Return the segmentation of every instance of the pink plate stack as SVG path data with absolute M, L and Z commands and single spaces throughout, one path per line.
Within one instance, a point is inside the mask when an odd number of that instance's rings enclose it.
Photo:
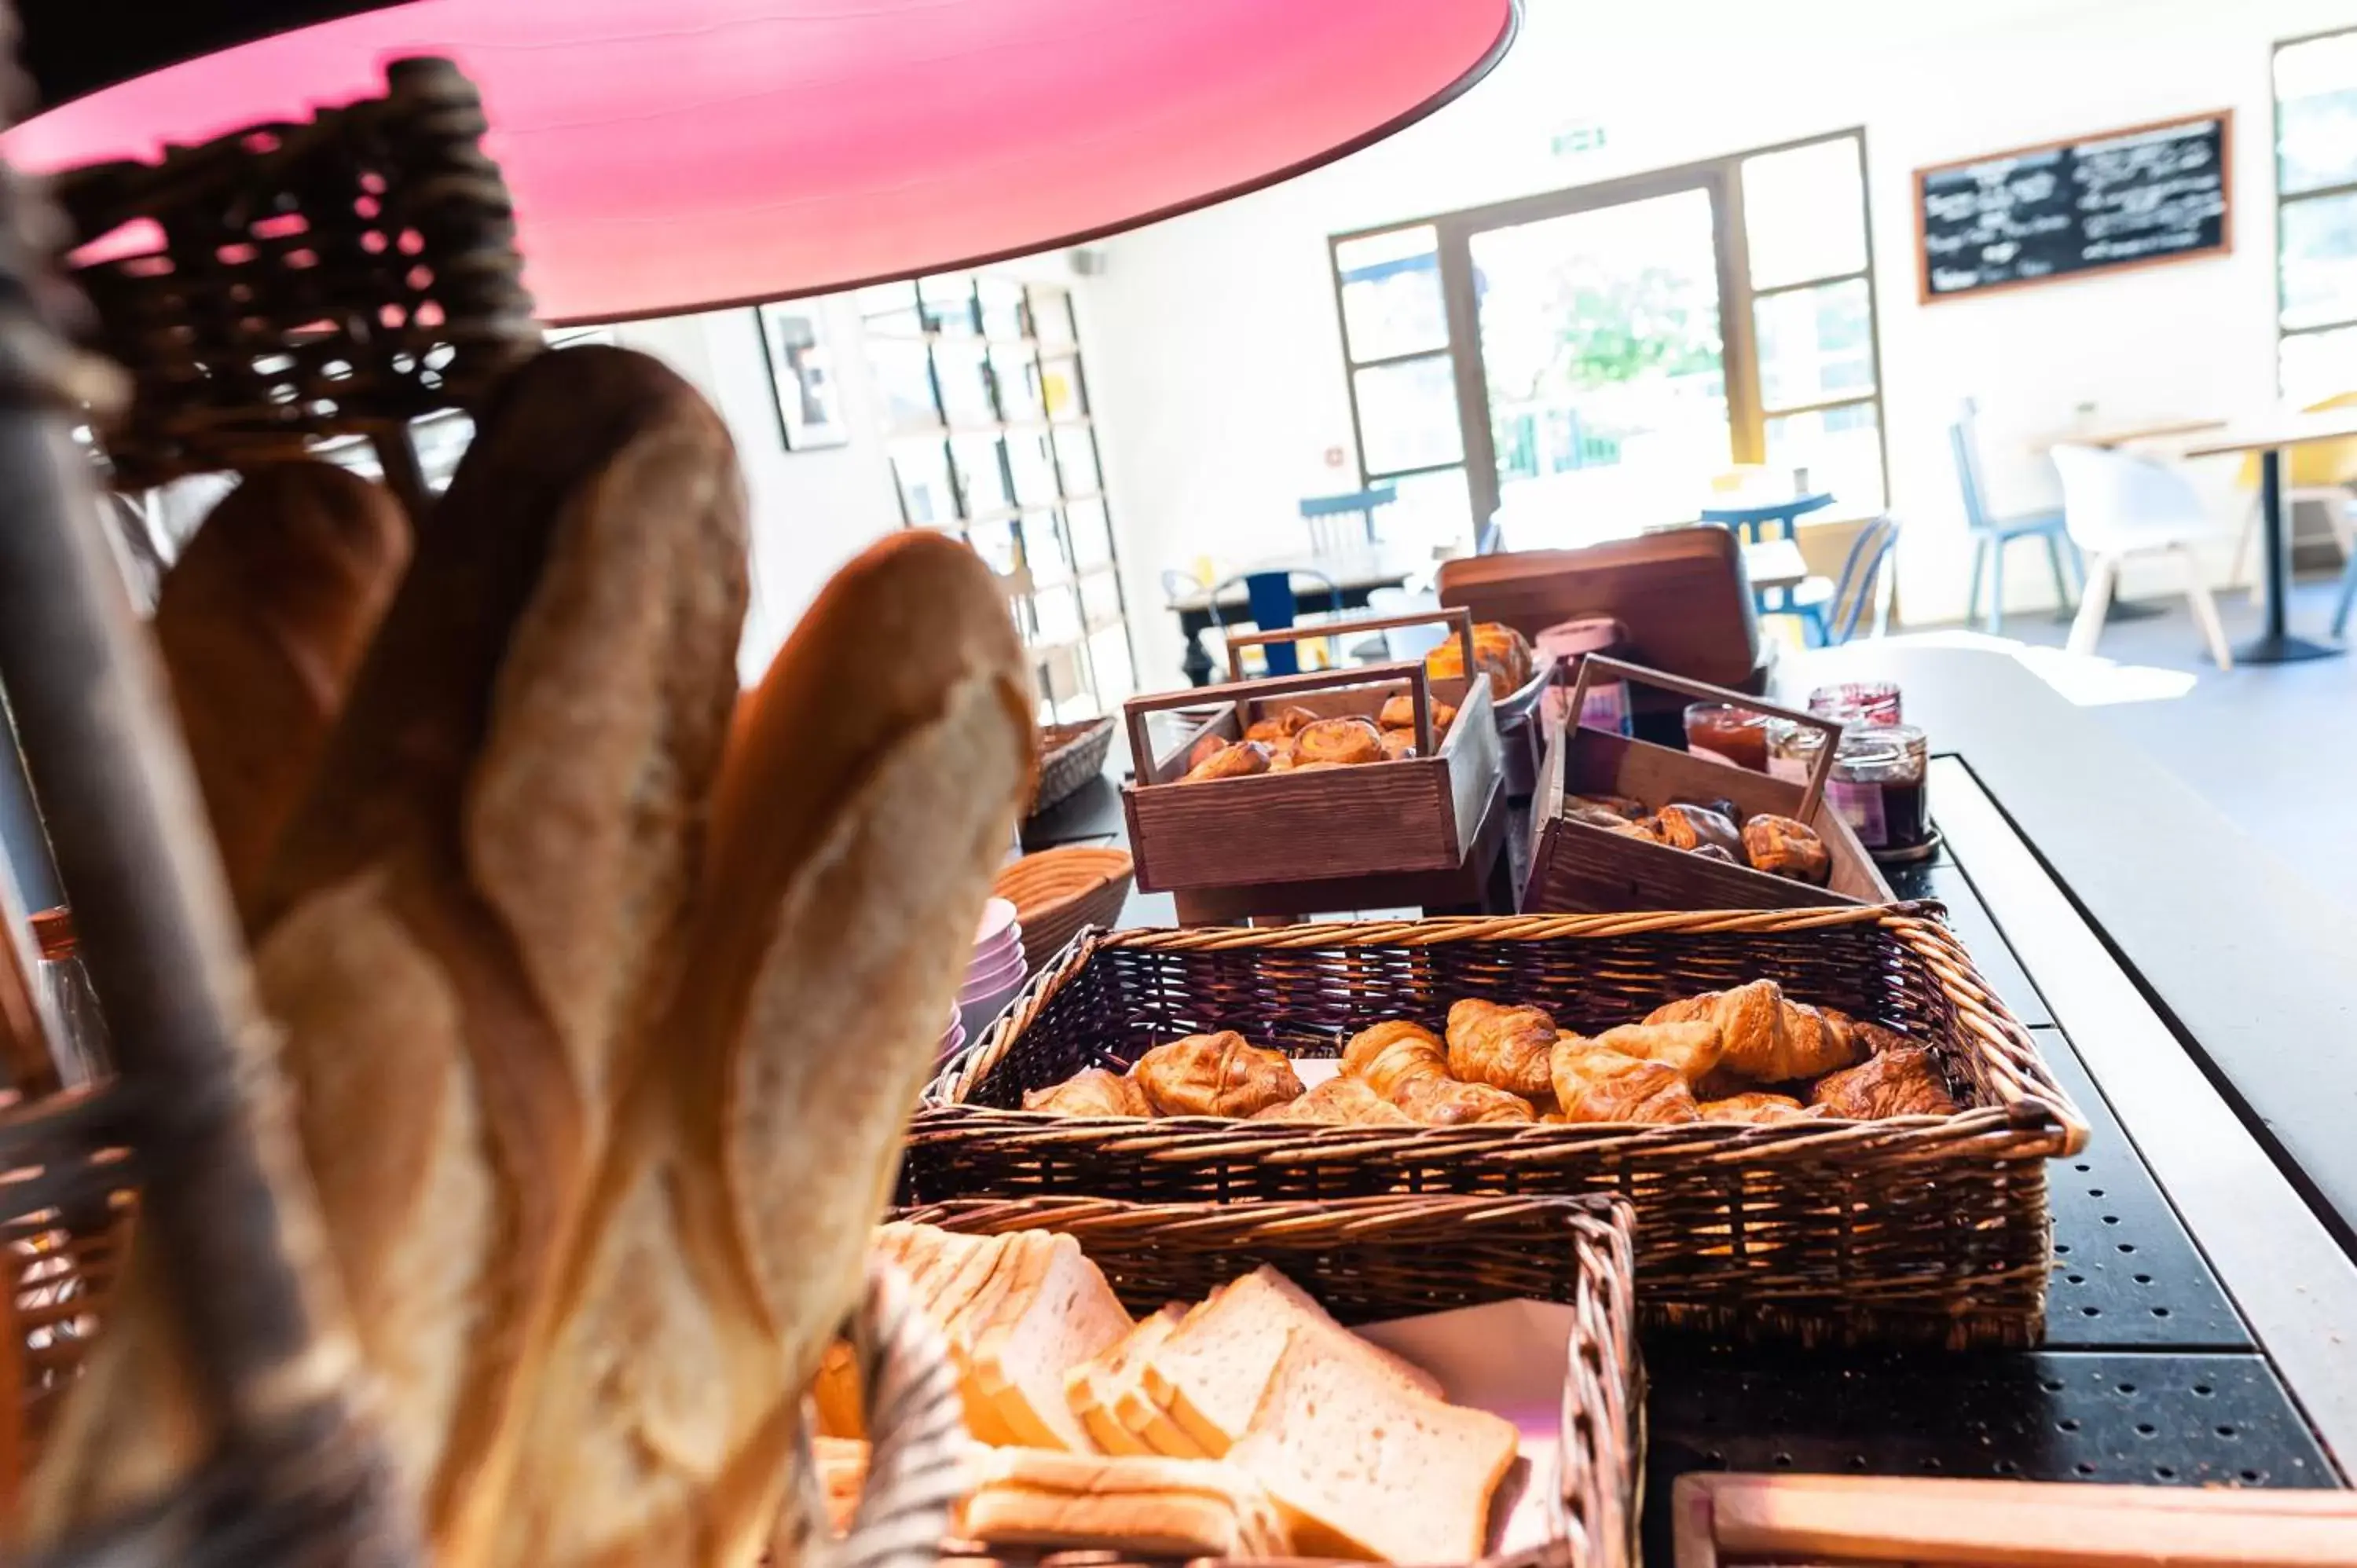
M 1027 980 L 1028 970 L 1016 906 L 1007 899 L 994 897 L 986 903 L 958 1001 L 959 1027 L 952 1032 L 969 1039 L 979 1035 L 1016 996 Z

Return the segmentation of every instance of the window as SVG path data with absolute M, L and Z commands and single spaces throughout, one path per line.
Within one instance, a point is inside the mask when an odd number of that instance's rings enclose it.
M 866 349 L 887 417 L 887 450 L 905 525 L 939 528 L 963 536 L 1006 581 L 1010 610 L 1029 650 L 1043 722 L 1071 722 L 1109 712 L 1135 690 L 1133 657 L 1070 291 L 990 275 L 958 274 L 868 288 L 859 295 Z
M 1887 486 L 1862 134 L 1855 132 L 1333 238 L 1330 252 L 1362 479 L 1398 484 L 1402 504 L 1383 516 L 1386 531 L 1436 543 L 1471 542 L 1476 518 L 1511 517 L 1516 543 L 1571 543 L 1696 515 L 1708 478 L 1732 462 L 1765 465 L 1835 494 L 1838 516 L 1869 516 L 1884 508 Z M 1562 528 L 1524 533 L 1525 515 Z
M 2301 407 L 2357 389 L 2357 29 L 2284 43 L 2274 55 L 2278 239 L 2279 387 L 2287 401 Z

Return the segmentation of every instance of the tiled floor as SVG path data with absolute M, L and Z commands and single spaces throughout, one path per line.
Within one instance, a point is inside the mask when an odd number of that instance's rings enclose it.
M 2357 655 L 2297 664 L 2219 671 L 2209 662 L 2184 602 L 2152 601 L 2161 615 L 2107 625 L 2097 652 L 2114 667 L 2091 682 L 2095 696 L 2151 694 L 2144 700 L 2105 701 L 2089 706 L 2090 713 L 2176 773 L 2233 821 L 2320 889 L 2357 907 Z M 2292 631 L 2322 641 L 2338 589 L 2335 578 L 2316 575 L 2297 585 L 2289 610 Z M 2031 647 L 2060 649 L 2070 628 L 2048 616 L 2010 618 L 2004 635 Z M 2260 630 L 2262 612 L 2238 589 L 2219 596 L 2230 642 L 2239 643 Z M 2067 671 L 2049 679 L 2072 686 Z

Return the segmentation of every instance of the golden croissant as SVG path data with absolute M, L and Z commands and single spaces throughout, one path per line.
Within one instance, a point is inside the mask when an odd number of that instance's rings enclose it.
M 1574 1036 L 1559 1043 L 1552 1063 L 1555 1091 L 1566 1121 L 1576 1122 L 1628 1122 L 1663 1123 L 1690 1122 L 1699 1119 L 1695 1101 L 1687 1080 L 1673 1067 L 1587 1046 Z
M 1721 1067 L 1759 1082 L 1778 1082 L 1813 1077 L 1853 1064 L 1859 1055 L 1854 1031 L 1846 1018 L 1787 1001 L 1774 981 L 1760 981 L 1672 1003 L 1649 1013 L 1643 1023 L 1652 1024 L 1705 1021 L 1716 1024 L 1720 1032 Z
M 1527 1097 L 1551 1092 L 1550 1060 L 1558 1031 L 1552 1017 L 1534 1006 L 1502 1006 L 1484 1000 L 1467 998 L 1454 1003 L 1448 1016 L 1446 1069 L 1450 1075 L 1464 1081 L 1487 1083 Z
M 1157 1114 L 1247 1117 L 1268 1106 L 1298 1098 L 1304 1090 L 1289 1061 L 1280 1053 L 1254 1047 L 1232 1030 L 1193 1036 L 1151 1048 L 1135 1065 L 1130 1072 Z
M 1024 1109 L 1072 1116 L 1114 1117 L 1151 1117 L 1155 1112 L 1136 1079 L 1092 1067 L 1058 1084 L 1024 1094 Z
M 1429 1030 L 1411 1022 L 1393 1020 L 1364 1030 L 1349 1043 L 1344 1054 L 1344 1072 L 1363 1079 L 1372 1090 L 1419 1122 L 1437 1125 L 1534 1121 L 1535 1110 L 1526 1100 L 1491 1085 L 1460 1081 L 1448 1072 L 1446 1047 Z
M 1339 1074 L 1292 1101 L 1273 1105 L 1253 1114 L 1251 1121 L 1282 1122 L 1414 1125 L 1414 1119 L 1379 1094 L 1361 1079 Z
M 1587 1046 L 1674 1067 L 1689 1084 L 1697 1082 L 1720 1064 L 1723 1049 L 1721 1032 L 1714 1023 L 1703 1020 L 1673 1023 L 1646 1023 L 1619 1026 L 1587 1040 Z

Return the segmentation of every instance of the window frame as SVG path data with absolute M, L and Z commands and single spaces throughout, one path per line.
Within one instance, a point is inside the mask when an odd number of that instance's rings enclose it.
M 2276 67 L 2284 50 L 2332 38 L 2357 36 L 2357 26 L 2347 26 L 2276 40 L 2270 48 L 2269 79 L 2272 136 L 2269 145 L 2271 186 L 2275 194 L 2274 323 L 2276 329 L 2276 384 L 2278 396 L 2288 395 L 2285 379 L 2287 342 L 2290 339 L 2357 328 L 2357 317 L 2287 328 L 2283 322 L 2286 305 L 2286 211 L 2299 205 L 2321 199 L 2357 198 L 2357 178 L 2295 192 L 2285 190 L 2283 164 L 2284 103 Z
M 1874 410 L 1883 510 L 1889 508 L 1889 464 L 1867 129 L 1858 124 L 1700 160 L 1457 210 L 1389 221 L 1329 235 L 1328 259 L 1360 487 L 1461 468 L 1466 478 L 1474 538 L 1479 538 L 1500 502 L 1495 438 L 1490 419 L 1469 245 L 1479 232 L 1702 188 L 1711 195 L 1731 465 L 1764 462 L 1768 423 L 1773 419 L 1871 404 Z M 1854 145 L 1858 163 L 1863 263 L 1859 269 L 1756 287 L 1751 283 L 1741 167 L 1749 159 L 1842 141 Z M 1756 309 L 1761 298 L 1859 280 L 1866 284 L 1873 387 L 1867 392 L 1770 407 L 1760 380 Z M 1437 348 L 1361 360 L 1353 357 L 1344 304 L 1340 247 L 1347 243 L 1422 227 L 1434 229 L 1448 338 Z M 1459 461 L 1406 468 L 1369 468 L 1358 393 L 1358 371 L 1371 367 L 1445 356 L 1452 366 L 1462 452 Z M 1805 522 L 1857 521 L 1849 509 Z

